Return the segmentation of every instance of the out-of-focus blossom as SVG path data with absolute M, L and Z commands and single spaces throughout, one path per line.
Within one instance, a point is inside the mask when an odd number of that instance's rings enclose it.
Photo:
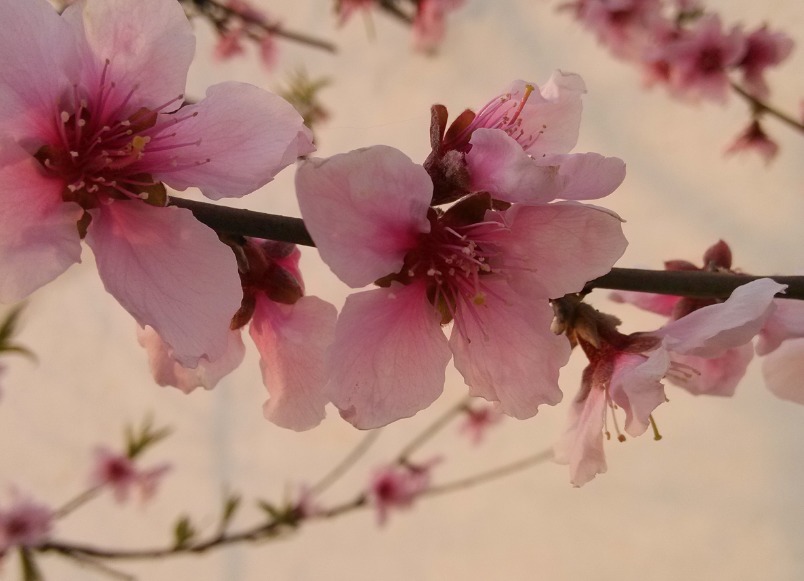
M 701 98 L 724 102 L 730 90 L 728 70 L 737 65 L 745 54 L 746 44 L 744 34 L 736 27 L 725 33 L 720 20 L 717 15 L 708 15 L 700 19 L 695 26 L 664 47 L 663 54 L 670 67 L 670 82 L 677 95 L 694 101 Z
M 762 370 L 765 382 L 769 390 L 775 395 L 781 399 L 804 405 L 804 384 L 801 380 L 804 376 L 804 338 L 794 338 L 786 341 L 773 351 L 765 356 L 762 363 Z
M 769 96 L 770 90 L 764 78 L 765 69 L 778 65 L 790 55 L 794 46 L 794 41 L 787 35 L 781 32 L 770 32 L 765 24 L 757 29 L 745 37 L 746 49 L 742 58 L 736 66 L 742 71 L 746 90 L 754 96 L 761 99 L 765 99 Z
M 449 12 L 456 10 L 464 4 L 464 0 L 420 0 L 417 4 L 417 8 L 412 27 L 414 47 L 418 50 L 427 53 L 434 53 L 440 46 L 444 39 L 446 31 L 446 17 Z
M 277 425 L 296 430 L 305 430 L 318 425 L 325 415 L 325 406 L 329 401 L 323 391 L 325 385 L 324 366 L 325 351 L 332 341 L 337 313 L 334 306 L 316 297 L 305 296 L 299 265 L 300 251 L 292 244 L 254 239 L 248 239 L 234 245 L 240 257 L 240 275 L 243 292 L 243 302 L 232 322 L 227 351 L 217 359 L 202 358 L 195 368 L 183 367 L 164 342 L 151 328 L 140 329 L 138 335 L 140 343 L 148 352 L 152 374 L 159 385 L 173 385 L 187 394 L 199 386 L 211 390 L 221 379 L 241 364 L 245 351 L 240 329 L 250 323 L 250 334 L 259 352 L 264 383 L 270 395 L 263 409 L 265 417 Z
M 378 524 L 383 526 L 387 521 L 389 511 L 399 509 L 406 509 L 412 506 L 416 498 L 430 487 L 432 467 L 440 460 L 435 459 L 423 464 L 392 465 L 376 470 L 372 477 L 367 492 L 368 502 L 376 508 Z
M 725 151 L 726 154 L 732 154 L 742 152 L 752 152 L 758 154 L 767 165 L 774 159 L 778 152 L 779 146 L 765 132 L 758 120 L 753 120 L 745 130 L 738 135 L 734 141 Z
M 240 26 L 234 26 L 220 33 L 214 48 L 214 57 L 220 60 L 227 60 L 243 54 L 245 51 L 242 41 L 244 33 L 244 29 Z
M 10 508 L 0 509 L 0 557 L 12 547 L 35 547 L 47 541 L 52 529 L 54 520 L 54 513 L 49 507 L 15 493 Z
M 104 286 L 141 324 L 154 327 L 184 365 L 194 365 L 201 357 L 218 358 L 226 348 L 229 322 L 242 297 L 234 259 L 213 231 L 198 222 L 188 210 L 167 206 L 166 185 L 181 190 L 194 185 L 211 199 L 248 194 L 272 179 L 283 168 L 313 149 L 309 132 L 291 106 L 276 96 L 249 85 L 229 82 L 211 87 L 202 102 L 182 107 L 182 92 L 195 45 L 192 30 L 179 4 L 171 0 L 90 0 L 70 6 L 60 16 L 47 1 L 0 1 L 0 21 L 16 23 L 1 37 L 0 94 L 0 250 L 0 301 L 16 301 L 56 277 L 80 259 L 82 237 L 92 247 Z
M 170 464 L 162 464 L 146 470 L 138 468 L 134 460 L 124 454 L 115 452 L 105 447 L 101 446 L 95 449 L 95 459 L 90 478 L 90 486 L 95 487 L 105 486 L 111 489 L 117 502 L 125 502 L 129 497 L 133 489 L 139 489 L 140 498 L 144 502 L 150 499 L 155 493 L 160 480 L 170 469 Z
M 468 406 L 463 414 L 464 419 L 460 426 L 460 431 L 468 436 L 474 445 L 478 445 L 483 441 L 488 431 L 502 420 L 503 416 L 493 405 L 485 405 L 481 406 Z
M 666 400 L 662 382 L 663 378 L 694 376 L 699 370 L 682 362 L 677 357 L 718 358 L 727 351 L 750 343 L 774 308 L 773 297 L 785 287 L 769 279 L 761 279 L 739 287 L 726 302 L 703 307 L 650 333 L 621 334 L 615 327 L 620 323 L 582 303 L 578 305 L 570 334 L 582 348 L 589 359 L 589 364 L 584 371 L 581 390 L 571 406 L 568 429 L 555 448 L 555 457 L 558 462 L 569 465 L 572 484 L 579 487 L 607 469 L 603 447 L 604 433 L 609 438 L 608 415 L 610 411 L 614 428 L 619 440 L 625 439 L 617 424 L 614 411 L 621 408 L 625 413 L 624 432 L 632 436 L 639 436 L 649 428 L 653 411 Z
M 335 9 L 339 26 L 343 26 L 352 16 L 355 12 L 360 11 L 367 13 L 376 5 L 376 0 L 336 0 Z

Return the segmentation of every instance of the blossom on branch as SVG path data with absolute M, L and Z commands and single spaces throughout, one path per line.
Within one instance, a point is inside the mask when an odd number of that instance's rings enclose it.
M 121 504 L 127 500 L 133 488 L 138 488 L 142 502 L 150 499 L 155 493 L 160 480 L 170 469 L 170 464 L 162 464 L 146 470 L 139 469 L 136 465 L 134 459 L 122 453 L 115 452 L 103 446 L 99 446 L 95 451 L 95 462 L 90 478 L 90 486 L 95 487 L 107 486 L 112 489 L 116 501 Z
M 167 206 L 166 186 L 181 190 L 196 185 L 207 197 L 244 196 L 265 184 L 299 156 L 314 150 L 308 132 L 297 113 L 279 97 L 247 84 L 225 83 L 209 88 L 205 100 L 184 106 L 182 94 L 195 43 L 191 28 L 179 4 L 171 0 L 90 0 L 67 7 L 60 16 L 46 0 L 0 0 L 0 21 L 15 23 L 0 38 L 0 181 L 0 266 L 5 274 L 0 281 L 0 301 L 18 301 L 80 260 L 81 238 L 92 248 L 104 286 L 141 324 L 154 327 L 184 365 L 194 365 L 201 357 L 218 358 L 226 348 L 229 322 L 242 297 L 234 259 L 212 230 L 196 221 L 188 210 Z
M 325 394 L 324 355 L 332 341 L 337 313 L 334 306 L 316 297 L 304 295 L 304 288 L 299 267 L 300 251 L 293 244 L 255 239 L 245 239 L 231 243 L 238 256 L 243 297 L 241 307 L 232 320 L 228 347 L 224 355 L 216 359 L 201 358 L 195 368 L 184 367 L 174 358 L 170 349 L 152 328 L 139 329 L 138 340 L 147 349 L 152 373 L 159 386 L 172 385 L 187 393 L 200 386 L 211 390 L 220 379 L 239 366 L 246 352 L 240 330 L 249 323 L 250 334 L 259 352 L 264 383 L 270 395 L 263 408 L 265 417 L 277 425 L 296 430 L 305 430 L 316 426 L 325 416 L 324 409 L 329 400 Z
M 53 525 L 54 513 L 49 507 L 14 493 L 11 507 L 4 509 L 0 509 L 0 557 L 13 547 L 36 547 L 48 539 Z
M 775 308 L 773 296 L 786 288 L 770 279 L 761 279 L 739 287 L 726 302 L 702 307 L 649 333 L 622 334 L 616 329 L 620 321 L 600 313 L 584 303 L 568 306 L 573 313 L 568 319 L 567 333 L 580 346 L 590 361 L 584 372 L 581 389 L 572 404 L 567 430 L 555 447 L 555 460 L 569 466 L 572 485 L 581 486 L 607 470 L 603 446 L 604 435 L 610 437 L 609 416 L 618 440 L 626 440 L 617 423 L 616 410 L 621 409 L 625 412 L 624 433 L 635 437 L 643 434 L 652 424 L 652 412 L 666 400 L 663 383 L 664 378 L 686 381 L 700 373 L 700 369 L 686 362 L 723 357 L 725 353 L 751 342 Z
M 430 486 L 432 467 L 440 460 L 434 459 L 423 464 L 392 465 L 379 469 L 373 474 L 367 493 L 369 503 L 373 505 L 377 512 L 378 525 L 383 525 L 387 522 L 388 514 L 391 509 L 406 509 L 411 507 L 417 497 L 427 490 Z

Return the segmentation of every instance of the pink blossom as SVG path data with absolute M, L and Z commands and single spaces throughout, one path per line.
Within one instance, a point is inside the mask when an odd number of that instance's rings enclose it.
M 768 85 L 764 78 L 764 72 L 768 68 L 778 65 L 790 55 L 794 46 L 794 41 L 787 35 L 781 32 L 770 32 L 765 24 L 746 36 L 746 49 L 741 61 L 736 65 L 742 70 L 746 89 L 756 97 L 762 99 L 767 98 L 770 92 Z
M 13 547 L 35 547 L 47 541 L 52 529 L 54 518 L 54 513 L 50 508 L 31 499 L 14 494 L 12 505 L 8 508 L 0 511 L 0 556 Z
M 376 507 L 378 524 L 383 525 L 387 522 L 388 514 L 391 509 L 406 509 L 411 507 L 417 497 L 427 490 L 430 486 L 432 468 L 439 460 L 435 459 L 420 465 L 409 464 L 401 465 L 391 465 L 377 470 L 372 477 L 367 494 L 369 503 Z
M 367 14 L 376 4 L 376 0 L 337 0 L 335 9 L 337 16 L 339 26 L 343 26 L 351 17 L 356 11 L 362 11 Z
M 802 386 L 802 377 L 804 377 L 804 338 L 794 338 L 786 341 L 773 351 L 763 358 L 762 371 L 766 385 L 771 392 L 781 399 L 804 405 L 804 386 Z
M 732 154 L 740 152 L 753 152 L 759 155 L 768 164 L 774 159 L 778 152 L 780 146 L 765 133 L 758 120 L 753 120 L 745 130 L 738 135 L 734 141 L 725 151 L 726 154 Z
M 306 430 L 318 425 L 325 415 L 325 406 L 329 401 L 324 392 L 324 354 L 332 341 L 337 313 L 334 306 L 316 297 L 303 296 L 304 289 L 299 268 L 300 251 L 292 244 L 254 239 L 247 239 L 236 246 L 241 265 L 240 275 L 243 292 L 241 308 L 232 321 L 228 347 L 222 356 L 216 359 L 201 358 L 195 368 L 186 367 L 176 360 L 172 352 L 152 328 L 140 329 L 138 336 L 141 345 L 147 349 L 152 373 L 159 386 L 171 385 L 188 394 L 198 386 L 211 390 L 222 378 L 240 365 L 245 353 L 241 329 L 250 322 L 250 335 L 260 354 L 260 363 L 264 383 L 270 395 L 263 409 L 266 418 L 277 425 L 294 430 Z
M 568 429 L 554 449 L 556 462 L 570 465 L 571 482 L 576 486 L 581 486 L 606 470 L 603 442 L 604 434 L 610 438 L 608 415 L 610 410 L 614 430 L 620 442 L 625 439 L 617 423 L 614 410 L 620 409 L 625 412 L 624 432 L 632 437 L 642 435 L 651 424 L 653 411 L 666 400 L 662 379 L 680 376 L 686 380 L 700 372 L 688 363 L 693 360 L 684 358 L 722 358 L 724 353 L 750 343 L 774 308 L 773 297 L 785 287 L 769 279 L 761 279 L 739 287 L 726 302 L 703 307 L 650 333 L 620 334 L 614 321 L 583 304 L 578 307 L 575 338 L 590 360 L 584 371 L 581 390 L 571 406 Z M 743 350 L 730 355 L 730 362 L 738 362 Z
M 234 26 L 222 32 L 219 36 L 214 48 L 214 54 L 217 59 L 222 60 L 227 60 L 240 55 L 245 52 L 242 42 L 244 31 L 243 26 Z
M 0 21 L 16 23 L 0 39 L 0 53 L 4 54 L 0 100 L 0 222 L 4 234 L 0 243 L 0 301 L 18 301 L 80 260 L 82 237 L 93 250 L 104 287 L 143 325 L 153 326 L 183 364 L 192 365 L 201 357 L 216 358 L 226 349 L 228 324 L 240 301 L 241 292 L 232 255 L 213 231 L 197 222 L 188 210 L 166 206 L 166 186 L 181 190 L 194 185 L 210 198 L 246 195 L 271 180 L 278 171 L 313 149 L 308 131 L 293 108 L 278 97 L 249 85 L 229 82 L 211 87 L 202 102 L 182 107 L 182 92 L 195 45 L 192 31 L 180 5 L 172 0 L 90 0 L 67 7 L 61 16 L 44 0 L 0 2 Z
M 361 429 L 374 428 L 414 414 L 432 403 L 443 390 L 446 365 L 452 355 L 472 394 L 497 403 L 503 412 L 521 419 L 535 415 L 540 404 L 555 404 L 562 398 L 557 383 L 559 368 L 566 363 L 570 350 L 567 341 L 549 331 L 553 315 L 547 299 L 580 290 L 587 281 L 608 271 L 626 247 L 619 219 L 603 210 L 573 202 L 513 204 L 506 210 L 494 210 L 488 193 L 470 195 L 445 211 L 430 208 L 434 185 L 425 169 L 391 147 L 377 146 L 325 159 L 309 159 L 300 166 L 295 180 L 301 211 L 321 256 L 337 276 L 355 289 L 376 282 L 380 288 L 349 295 L 338 321 L 328 363 L 328 393 L 343 417 Z M 453 321 L 450 339 L 445 338 L 440 328 Z
M 446 16 L 448 12 L 456 10 L 463 5 L 464 0 L 419 0 L 417 4 L 417 9 L 412 24 L 414 46 L 417 50 L 427 53 L 434 53 L 444 40 L 446 29 Z
M 464 414 L 464 420 L 460 427 L 460 431 L 468 436 L 474 445 L 479 445 L 483 440 L 488 430 L 497 424 L 502 420 L 503 416 L 494 406 L 490 405 L 467 407 Z
M 684 33 L 664 48 L 664 55 L 671 68 L 670 79 L 671 85 L 678 95 L 694 100 L 701 98 L 724 102 L 730 89 L 729 85 L 728 70 L 738 64 L 745 54 L 746 44 L 744 35 L 736 27 L 727 33 L 723 31 L 719 16 L 709 15 L 700 19 L 694 28 Z
M 95 449 L 95 463 L 90 478 L 90 485 L 94 487 L 107 486 L 111 488 L 117 502 L 121 503 L 127 501 L 132 489 L 138 488 L 142 502 L 149 500 L 154 494 L 161 478 L 170 470 L 170 464 L 162 464 L 146 470 L 139 469 L 133 459 L 124 454 L 115 452 L 102 446 Z

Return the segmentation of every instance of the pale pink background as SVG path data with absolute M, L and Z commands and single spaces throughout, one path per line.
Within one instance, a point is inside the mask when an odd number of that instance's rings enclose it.
M 116 563 L 140 579 L 393 581 L 461 579 L 638 581 L 804 579 L 804 455 L 804 409 L 775 400 L 764 388 L 755 364 L 732 400 L 694 398 L 673 388 L 656 417 L 665 439 L 657 444 L 648 437 L 608 446 L 609 472 L 580 490 L 569 486 L 566 468 L 548 464 L 491 485 L 421 502 L 413 513 L 393 515 L 387 528 L 379 530 L 369 510 L 306 527 L 290 540 L 153 563 Z M 543 83 L 555 67 L 580 73 L 588 84 L 579 150 L 620 156 L 629 164 L 627 182 L 604 204 L 622 214 L 631 245 L 621 266 L 659 266 L 665 258 L 699 259 L 705 247 L 722 237 L 732 245 L 738 266 L 755 273 L 794 272 L 804 268 L 801 221 L 804 214 L 804 140 L 772 120 L 766 125 L 783 149 L 770 169 L 753 157 L 726 159 L 720 154 L 747 119 L 745 105 L 733 98 L 726 109 L 707 104 L 692 108 L 672 101 L 660 91 L 643 93 L 635 70 L 613 61 L 552 2 L 471 0 L 453 20 L 441 56 L 432 60 L 410 52 L 408 32 L 384 16 L 375 16 L 376 41 L 369 40 L 359 18 L 340 31 L 333 30 L 329 2 L 265 2 L 289 26 L 333 38 L 341 48 L 336 57 L 282 42 L 281 68 L 330 75 L 334 84 L 323 93 L 333 119 L 319 131 L 321 156 L 379 143 L 396 146 L 418 161 L 426 156 L 430 104 L 441 101 L 453 112 L 481 105 L 516 77 Z M 55 506 L 84 489 L 93 445 L 119 443 L 123 425 L 151 412 L 176 433 L 144 461 L 173 460 L 176 466 L 153 504 L 118 507 L 106 496 L 58 524 L 57 537 L 117 547 L 165 545 L 178 514 L 191 514 L 198 526 L 214 527 L 223 489 L 241 492 L 245 499 L 281 499 L 289 485 L 315 481 L 362 436 L 334 414 L 319 428 L 303 435 L 280 430 L 262 420 L 261 405 L 265 395 L 254 354 L 214 391 L 187 395 L 152 384 L 129 317 L 102 289 L 88 251 L 83 263 L 31 297 L 20 340 L 38 353 L 39 364 L 12 359 L 0 402 L 0 495 L 12 483 Z M 477 451 L 450 429 L 420 454 L 445 456 L 436 478 L 443 482 L 549 447 L 564 424 L 564 405 L 524 422 L 509 420 Z M 422 426 L 466 392 L 460 378 L 451 368 L 445 395 L 431 411 L 388 428 L 370 457 L 326 496 L 332 503 L 350 497 L 362 485 L 373 464 L 389 457 Z M 279 77 L 266 74 L 252 58 L 222 65 L 211 63 L 211 32 L 200 22 L 198 58 L 191 72 L 189 95 L 200 95 L 213 82 L 237 78 L 272 88 Z M 755 25 L 766 20 L 803 40 L 804 6 L 796 0 L 758 2 L 719 0 L 708 5 L 721 8 L 725 21 Z M 236 203 L 257 210 L 298 215 L 290 170 L 260 192 Z M 772 79 L 775 102 L 796 113 L 804 93 L 804 59 L 799 51 Z M 303 260 L 309 291 L 341 306 L 347 291 L 310 250 Z M 106 578 L 53 557 L 41 561 L 48 579 L 86 581 Z M 575 394 L 583 361 L 577 356 L 562 378 L 567 401 Z M 660 321 L 620 308 L 627 330 L 648 329 Z M 250 524 L 259 514 L 249 503 L 236 525 Z M 0 577 L 16 579 L 18 565 L 9 559 Z M 605 292 L 595 292 L 594 301 L 606 308 Z

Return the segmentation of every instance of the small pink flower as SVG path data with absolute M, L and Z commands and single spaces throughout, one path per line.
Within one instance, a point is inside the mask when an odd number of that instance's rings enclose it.
M 211 87 L 200 103 L 182 106 L 182 94 L 195 43 L 190 25 L 180 5 L 173 0 L 90 0 L 69 6 L 61 16 L 44 0 L 0 3 L 0 21 L 16 23 L 1 37 L 0 92 L 0 242 L 0 300 L 7 302 L 23 298 L 79 261 L 83 237 L 93 250 L 103 285 L 141 324 L 154 327 L 184 365 L 194 365 L 200 357 L 217 358 L 226 349 L 228 322 L 240 303 L 241 291 L 231 251 L 221 244 L 215 232 L 196 221 L 188 210 L 166 206 L 166 186 L 180 190 L 194 186 L 213 199 L 248 194 L 271 180 L 283 168 L 313 149 L 310 134 L 293 108 L 279 97 L 247 84 L 225 83 Z
M 620 334 L 611 319 L 598 313 L 588 306 L 581 303 L 578 313 L 586 325 L 576 327 L 575 338 L 590 360 L 584 372 L 581 389 L 570 409 L 568 429 L 554 448 L 556 462 L 569 465 L 572 485 L 581 486 L 607 469 L 603 449 L 603 437 L 610 437 L 608 417 L 610 411 L 614 430 L 620 442 L 625 439 L 618 426 L 614 411 L 620 409 L 625 412 L 624 432 L 631 436 L 639 436 L 649 428 L 653 411 L 666 400 L 662 380 L 675 378 L 681 382 L 688 381 L 701 371 L 691 362 L 724 357 L 724 353 L 737 349 L 726 362 L 738 365 L 746 355 L 742 349 L 759 331 L 774 308 L 774 295 L 786 287 L 768 279 L 761 279 L 739 287 L 726 302 L 703 307 L 650 333 Z M 723 377 L 717 384 L 722 386 L 731 381 L 732 377 Z M 720 361 L 714 365 L 720 370 Z
M 240 55 L 245 52 L 242 41 L 244 30 L 241 26 L 234 26 L 220 34 L 214 48 L 214 57 L 220 60 L 227 60 Z
M 329 401 L 323 391 L 326 382 L 324 374 L 324 355 L 332 340 L 337 313 L 334 306 L 316 297 L 303 295 L 304 289 L 299 267 L 300 251 L 292 244 L 254 239 L 248 239 L 236 246 L 241 265 L 240 276 L 243 293 L 243 301 L 232 322 L 227 351 L 217 359 L 202 358 L 195 368 L 186 367 L 176 360 L 169 348 L 152 328 L 139 329 L 139 342 L 147 350 L 152 373 L 159 386 L 172 385 L 187 393 L 200 386 L 210 390 L 225 376 L 240 365 L 245 353 L 241 329 L 250 323 L 250 335 L 259 352 L 264 383 L 270 395 L 263 409 L 266 418 L 277 425 L 294 430 L 305 430 L 317 426 L 325 415 L 325 406 Z
M 15 494 L 10 508 L 0 511 L 0 556 L 13 547 L 35 547 L 47 541 L 53 525 L 54 517 L 53 511 L 49 507 L 24 497 Z
M 142 502 L 149 500 L 155 493 L 160 480 L 170 469 L 170 464 L 162 464 L 147 470 L 139 469 L 133 459 L 121 453 L 117 453 L 105 447 L 100 446 L 95 451 L 95 464 L 90 479 L 90 485 L 94 487 L 107 486 L 111 488 L 117 502 L 121 503 L 126 502 L 133 488 L 138 488 Z
M 435 459 L 424 464 L 418 465 L 407 464 L 402 466 L 392 465 L 377 470 L 372 477 L 367 494 L 369 503 L 376 507 L 378 524 L 382 526 L 387 522 L 388 514 L 391 509 L 407 509 L 412 506 L 416 498 L 429 488 L 431 479 L 431 469 L 439 460 Z
M 336 5 L 335 9 L 338 21 L 338 26 L 343 26 L 352 16 L 356 11 L 362 11 L 367 14 L 376 4 L 376 0 L 336 0 Z
M 494 406 L 490 405 L 467 407 L 464 414 L 464 420 L 460 427 L 460 431 L 468 436 L 474 445 L 479 445 L 483 440 L 487 432 L 501 421 L 503 416 Z
M 729 155 L 741 152 L 753 152 L 757 154 L 768 164 L 774 159 L 778 152 L 780 146 L 765 133 L 758 120 L 753 120 L 745 130 L 739 134 L 732 144 L 724 152 Z
M 693 29 L 687 31 L 664 48 L 664 56 L 671 68 L 670 81 L 673 89 L 681 96 L 694 100 L 703 98 L 724 102 L 730 89 L 729 84 L 728 71 L 739 63 L 746 51 L 746 39 L 737 27 L 727 33 L 723 31 L 719 16 L 710 15 L 701 18 Z
M 456 10 L 463 5 L 464 0 L 419 0 L 417 4 L 417 9 L 412 24 L 414 46 L 417 50 L 427 53 L 434 53 L 442 43 L 446 33 L 446 16 L 448 12 Z
M 764 72 L 768 68 L 778 65 L 790 55 L 794 46 L 794 41 L 788 36 L 781 32 L 770 32 L 765 24 L 746 36 L 746 50 L 737 67 L 742 70 L 746 89 L 753 95 L 761 99 L 767 98 L 770 92 L 767 83 L 764 78 Z

